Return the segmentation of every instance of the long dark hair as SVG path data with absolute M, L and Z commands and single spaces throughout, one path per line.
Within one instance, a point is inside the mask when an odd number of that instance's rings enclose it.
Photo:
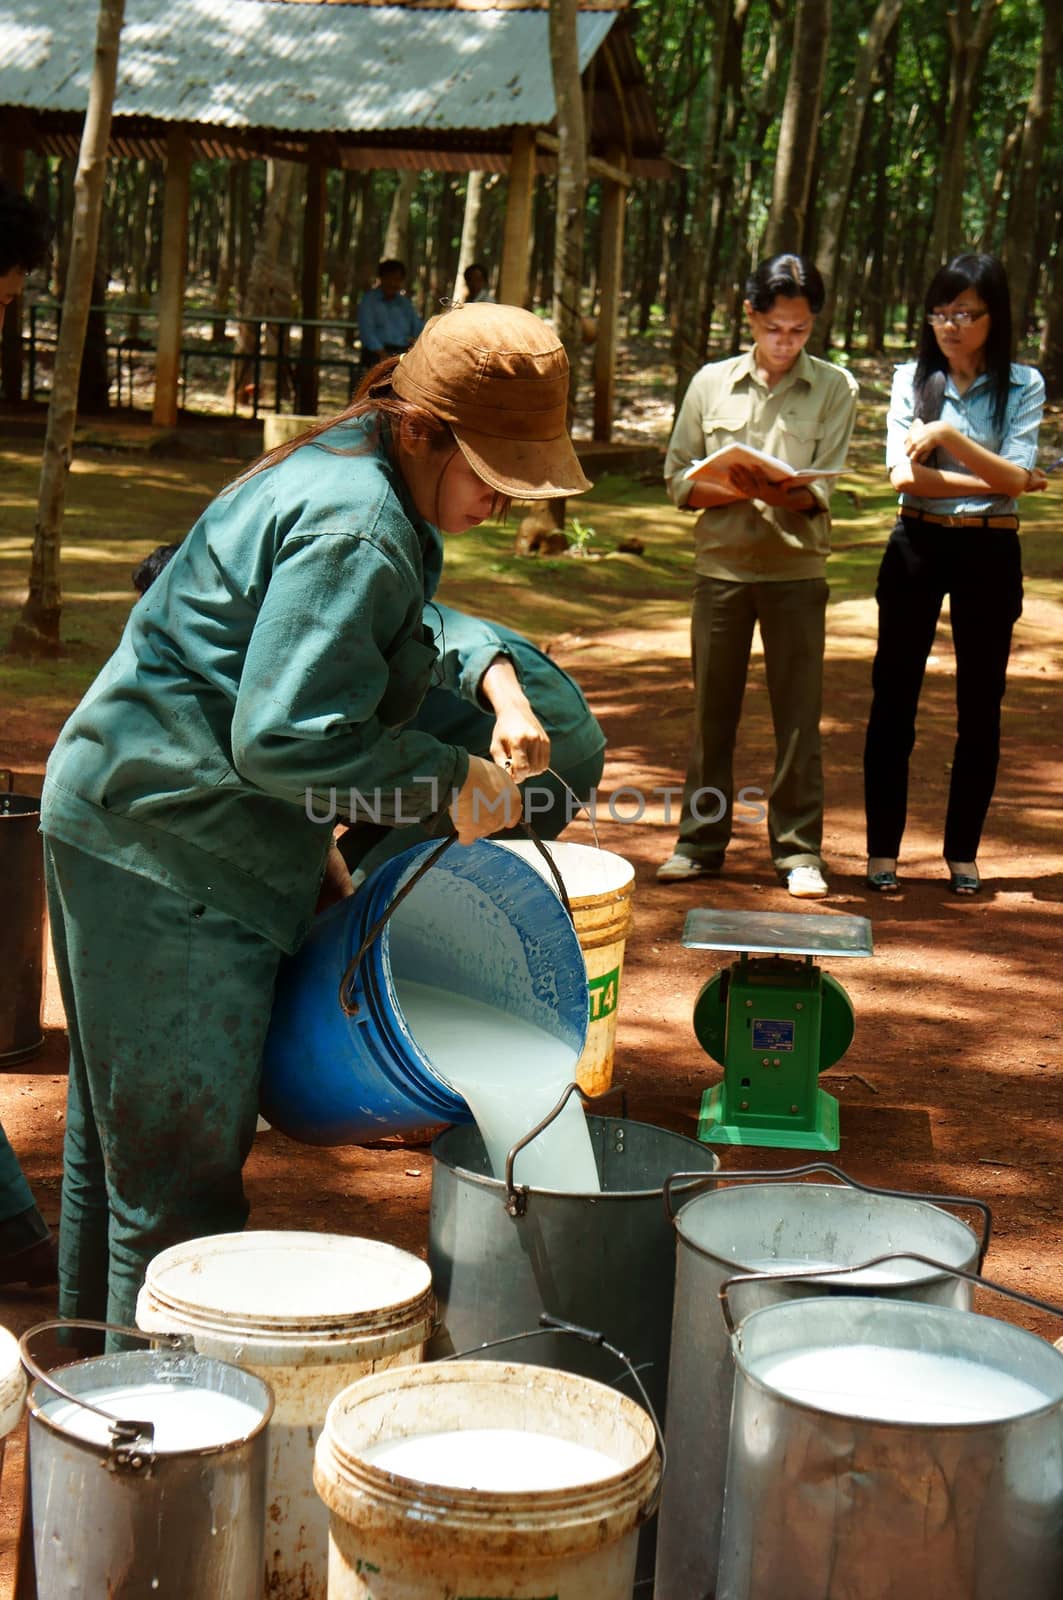
M 408 456 L 421 456 L 435 450 L 456 450 L 457 442 L 450 426 L 432 413 L 397 395 L 391 386 L 391 377 L 400 358 L 390 355 L 369 370 L 360 383 L 351 404 L 339 413 L 319 420 L 293 438 L 263 454 L 221 492 L 226 493 L 246 482 L 249 478 L 278 465 L 303 446 L 314 442 L 338 424 L 372 415 L 376 426 L 390 452 L 396 443 Z M 491 513 L 503 521 L 508 515 L 512 501 L 511 496 L 496 492 Z M 350 450 L 342 450 L 331 444 L 319 446 L 335 454 L 357 455 L 373 449 L 373 442 L 367 439 Z
M 994 398 L 994 418 L 998 428 L 1003 427 L 1009 392 L 1013 345 L 1009 288 L 1005 271 L 998 258 L 985 254 L 970 252 L 958 255 L 938 270 L 929 284 L 924 301 L 924 311 L 928 314 L 937 307 L 950 302 L 968 289 L 974 290 L 986 305 L 990 318 L 990 329 L 984 349 L 985 369 Z M 914 385 L 915 412 L 918 416 L 928 382 L 934 373 L 948 374 L 948 361 L 937 340 L 934 329 L 925 315 L 917 352 Z
M 415 455 L 434 449 L 455 447 L 454 436 L 449 426 L 431 413 L 396 395 L 389 381 L 400 357 L 390 355 L 369 370 L 360 383 L 351 404 L 339 413 L 319 420 L 294 437 L 266 452 L 241 473 L 230 487 L 235 487 L 261 472 L 278 465 L 303 445 L 313 442 L 335 425 L 372 414 L 386 422 L 389 433 L 409 453 Z M 359 453 L 363 446 L 353 452 L 338 451 L 332 446 L 322 446 L 338 454 Z

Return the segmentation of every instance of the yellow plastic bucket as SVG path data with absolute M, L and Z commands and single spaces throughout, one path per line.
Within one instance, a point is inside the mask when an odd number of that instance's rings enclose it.
M 314 1448 L 332 1398 L 358 1378 L 377 1371 L 419 1362 L 435 1316 L 429 1268 L 414 1255 L 382 1242 L 313 1232 L 253 1230 L 204 1238 L 163 1250 L 149 1265 L 137 1308 L 137 1325 L 149 1334 L 190 1334 L 198 1353 L 236 1364 L 269 1383 L 276 1400 L 268 1438 L 266 1594 L 296 1600 L 327 1600 L 328 1517 L 312 1485 Z
M 494 1600 L 631 1600 L 639 1527 L 653 1511 L 660 1469 L 653 1421 L 638 1404 L 605 1385 L 555 1369 L 466 1359 L 364 1377 L 333 1400 L 317 1450 L 314 1482 L 330 1513 L 329 1600 L 451 1600 L 457 1596 L 490 1596 Z M 410 1446 L 437 1463 L 430 1474 L 418 1472 L 410 1459 Z
M 606 1091 L 612 1082 L 617 1012 L 626 939 L 632 925 L 633 865 L 619 854 L 579 844 L 550 842 L 543 847 L 549 851 L 565 885 L 572 911 L 575 929 L 587 969 L 589 1000 L 589 1026 L 585 1047 L 575 1074 L 581 1089 L 590 1096 Z M 518 841 L 501 846 L 518 853 L 550 883 L 554 882 L 539 849 L 530 842 Z

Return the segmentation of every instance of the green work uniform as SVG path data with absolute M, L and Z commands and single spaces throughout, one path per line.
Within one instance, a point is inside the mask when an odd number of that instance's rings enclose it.
M 484 758 L 489 757 L 496 717 L 481 694 L 482 679 L 494 660 L 509 660 L 534 713 L 550 739 L 550 769 L 521 784 L 523 817 L 540 838 L 555 839 L 589 799 L 602 774 L 606 739 L 579 686 L 551 658 L 514 630 L 434 601 L 425 607 L 423 621 L 432 633 L 440 656 L 441 680 L 432 684 L 410 726 Z M 388 857 L 429 836 L 423 827 L 381 829 L 364 822 L 350 829 L 339 844 L 346 860 L 367 874 Z
M 183 1238 L 240 1227 L 247 1212 L 239 1172 L 254 1130 L 261 1050 L 280 953 L 295 950 L 310 925 L 332 831 L 324 822 L 329 792 L 372 796 L 382 816 L 428 817 L 468 775 L 466 751 L 406 726 L 420 704 L 438 661 L 421 613 L 438 580 L 443 548 L 438 532 L 419 517 L 371 422 L 338 426 L 269 469 L 242 480 L 211 503 L 166 569 L 133 609 L 119 646 L 65 727 L 49 761 L 42 803 L 51 918 L 72 1047 L 60 1251 L 60 1312 L 130 1322 L 145 1266 L 156 1251 Z

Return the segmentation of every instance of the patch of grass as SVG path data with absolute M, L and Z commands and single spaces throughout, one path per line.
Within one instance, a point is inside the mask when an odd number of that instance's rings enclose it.
M 561 633 L 686 622 L 693 576 L 693 515 L 674 509 L 658 481 L 608 473 L 568 509 L 594 528 L 593 559 L 516 557 L 512 552 L 519 507 L 505 524 L 491 523 L 449 541 L 440 597 L 460 607 L 497 618 L 543 642 Z M 208 501 L 235 473 L 234 463 L 215 460 L 193 461 L 82 451 L 69 477 L 63 558 L 65 656 L 55 662 L 26 662 L 5 656 L 0 673 L 0 727 L 16 712 L 57 728 L 113 649 L 134 599 L 130 569 L 157 544 L 181 539 Z M 897 500 L 886 478 L 882 457 L 885 399 L 862 403 L 847 472 L 833 496 L 833 554 L 827 571 L 833 600 L 839 602 L 870 596 Z M 36 510 L 39 457 L 35 445 L 0 450 L 0 650 L 4 648 L 24 597 Z M 1058 538 L 1060 486 L 1024 502 L 1024 558 L 1029 592 L 1058 598 L 1063 577 L 1063 544 Z M 643 541 L 643 555 L 621 554 L 615 547 L 631 534 Z

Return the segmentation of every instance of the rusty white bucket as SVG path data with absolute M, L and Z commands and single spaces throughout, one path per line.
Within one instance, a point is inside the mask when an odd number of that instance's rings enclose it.
M 915 1596 L 952 1600 L 1058 1600 L 1063 1591 L 1063 1355 L 1021 1328 L 953 1307 L 896 1300 L 840 1297 L 779 1302 L 750 1313 L 732 1333 L 736 1374 L 717 1590 L 718 1600 L 910 1600 Z M 1003 1289 L 1011 1298 L 1062 1314 L 1062 1310 Z
M 265 1592 L 274 1600 L 326 1600 L 329 1519 L 312 1486 L 314 1450 L 331 1399 L 355 1379 L 375 1371 L 418 1362 L 433 1323 L 430 1270 L 416 1256 L 377 1241 L 310 1232 L 255 1230 L 200 1239 L 165 1250 L 150 1263 L 137 1306 L 137 1324 L 151 1334 L 185 1334 L 199 1353 L 231 1361 L 269 1382 L 276 1400 L 269 1431 Z
M 593 1380 L 535 1366 L 463 1359 L 370 1376 L 346 1389 L 332 1404 L 317 1451 L 315 1483 L 330 1512 L 329 1600 L 452 1600 L 455 1596 L 548 1597 L 552 1600 L 631 1600 L 639 1527 L 653 1511 L 660 1471 L 655 1424 L 636 1402 Z

